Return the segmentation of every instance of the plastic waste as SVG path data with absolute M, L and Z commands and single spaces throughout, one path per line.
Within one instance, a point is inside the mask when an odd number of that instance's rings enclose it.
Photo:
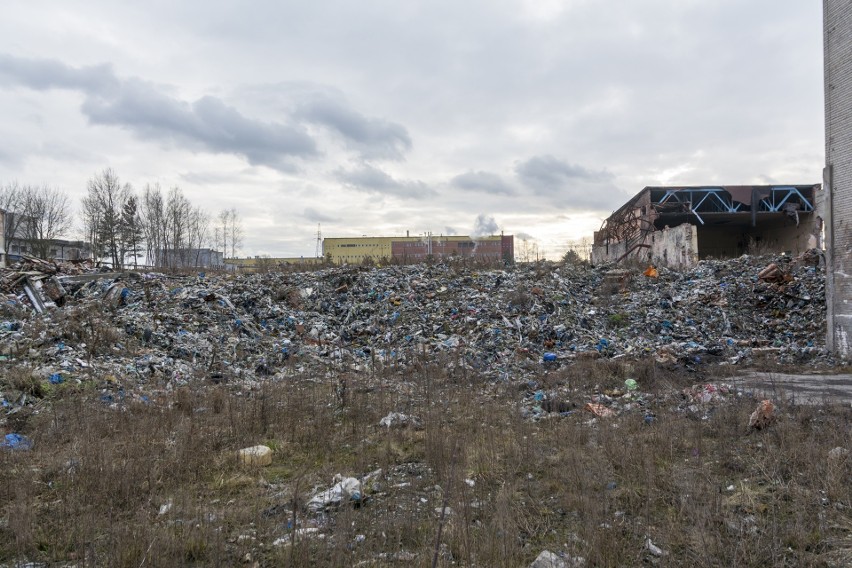
M 615 416 L 615 412 L 611 409 L 599 403 L 587 403 L 584 408 L 586 410 L 597 416 L 603 418 Z
M 24 451 L 32 449 L 33 445 L 32 441 L 27 437 L 17 433 L 10 433 L 5 435 L 4 440 L 0 447 L 15 450 L 19 450 Z
M 770 425 L 775 419 L 774 410 L 775 412 L 775 406 L 770 400 L 762 400 L 750 416 L 749 421 L 749 427 L 758 430 L 762 429 Z
M 312 512 L 318 512 L 330 506 L 339 506 L 345 501 L 350 501 L 354 503 L 359 503 L 362 499 L 361 484 L 358 479 L 351 477 L 343 478 L 339 474 L 334 478 L 338 481 L 332 487 L 315 495 L 308 501 L 307 506 L 308 510 Z
M 528 568 L 567 568 L 567 563 L 559 555 L 547 550 L 543 550 L 529 566 Z
M 421 423 L 419 418 L 397 412 L 391 412 L 380 420 L 379 425 L 388 428 L 396 426 L 404 427 L 407 426 L 420 427 Z

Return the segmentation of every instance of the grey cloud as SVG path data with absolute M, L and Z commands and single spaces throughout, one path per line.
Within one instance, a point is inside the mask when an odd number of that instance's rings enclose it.
M 480 191 L 491 194 L 500 195 L 512 195 L 516 193 L 514 189 L 500 176 L 491 172 L 479 171 L 472 171 L 455 176 L 450 183 L 457 188 L 474 191 Z
M 437 193 L 424 183 L 419 181 L 398 180 L 382 170 L 368 164 L 364 164 L 356 169 L 350 170 L 338 169 L 335 173 L 336 178 L 347 186 L 358 190 L 383 194 L 409 199 L 424 199 L 434 197 Z
M 570 205 L 598 210 L 608 210 L 618 206 L 627 195 L 614 184 L 614 175 L 605 170 L 597 171 L 563 161 L 550 155 L 544 155 L 533 157 L 516 165 L 515 171 L 519 179 L 537 195 L 548 198 L 561 205 Z
M 118 80 L 108 66 L 75 69 L 56 61 L 23 59 L 4 55 L 0 61 L 0 70 L 9 81 L 36 89 L 67 88 L 82 91 L 86 97 L 80 109 L 92 123 L 117 126 L 126 129 L 143 138 L 189 143 L 194 147 L 220 153 L 230 153 L 243 156 L 253 165 L 262 165 L 285 171 L 293 171 L 292 159 L 317 156 L 318 152 L 313 139 L 300 127 L 251 119 L 213 96 L 205 96 L 192 103 L 180 100 L 164 93 L 153 84 L 137 79 Z
M 304 209 L 303 216 L 308 220 L 314 222 L 335 222 L 339 221 L 339 218 L 333 217 L 325 214 L 311 207 L 307 207 Z
M 522 241 L 525 240 L 529 241 L 536 240 L 533 236 L 525 232 L 519 232 L 515 234 L 516 238 Z
M 345 140 L 348 146 L 359 153 L 363 159 L 384 159 L 401 160 L 405 152 L 411 149 L 412 143 L 409 133 L 402 125 L 380 119 L 367 117 L 351 108 L 342 97 L 323 94 L 313 93 L 310 100 L 302 103 L 296 113 L 297 117 L 326 127 L 340 134 Z
M 209 151 L 242 155 L 253 165 L 262 165 L 285 171 L 293 170 L 291 159 L 295 157 L 311 157 L 318 153 L 313 139 L 301 129 L 287 125 L 250 119 L 215 97 L 205 96 L 191 104 L 160 93 L 152 86 L 141 81 L 131 80 L 123 85 L 118 96 L 111 98 L 89 96 L 81 108 L 92 123 L 113 125 L 129 129 L 141 137 L 152 139 L 172 138 L 176 140 L 189 142 Z
M 454 227 L 449 226 L 445 226 L 444 230 L 444 234 L 448 235 L 449 236 L 454 235 L 458 235 L 459 234 L 458 230 Z
M 0 54 L 0 78 L 7 82 L 21 85 L 36 90 L 45 90 L 53 88 L 60 88 L 80 90 L 87 92 L 107 92 L 115 90 L 119 85 L 119 81 L 114 74 L 110 65 L 86 66 L 78 68 L 74 68 L 56 60 L 46 59 L 31 59 L 16 57 L 6 54 Z
M 476 238 L 497 234 L 499 231 L 499 227 L 494 217 L 486 214 L 479 214 L 475 220 L 473 229 L 471 233 L 471 237 Z
M 549 155 L 535 156 L 516 166 L 516 173 L 523 182 L 529 186 L 549 192 L 559 189 L 564 183 L 577 180 L 594 182 L 609 181 L 613 179 L 613 175 L 605 171 L 594 172 L 580 166 L 571 164 Z

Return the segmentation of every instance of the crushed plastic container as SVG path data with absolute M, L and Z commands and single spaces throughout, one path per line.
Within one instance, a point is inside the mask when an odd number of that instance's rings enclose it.
M 32 441 L 27 437 L 17 433 L 10 433 L 5 435 L 4 440 L 0 447 L 15 450 L 24 451 L 32 449 L 33 445 Z

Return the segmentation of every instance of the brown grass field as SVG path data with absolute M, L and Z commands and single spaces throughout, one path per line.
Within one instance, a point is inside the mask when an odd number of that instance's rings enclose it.
M 563 554 L 567 566 L 852 566 L 852 456 L 834 448 L 850 449 L 852 410 L 828 404 L 799 406 L 778 399 L 777 421 L 759 432 L 746 426 L 757 400 L 745 394 L 691 413 L 678 400 L 680 389 L 715 379 L 673 372 L 651 362 L 588 361 L 539 372 L 538 383 L 565 394 L 559 410 L 538 420 L 523 417 L 519 406 L 530 395 L 524 381 L 490 382 L 448 359 L 421 361 L 402 370 L 391 366 L 359 375 L 313 376 L 293 366 L 286 380 L 239 386 L 202 384 L 161 393 L 147 402 L 102 401 L 97 385 L 25 385 L 26 370 L 7 365 L 3 382 L 27 389 L 41 399 L 34 412 L 9 416 L 7 428 L 29 435 L 34 447 L 28 451 L 0 450 L 0 565 L 101 566 L 527 566 L 544 549 Z M 626 376 L 635 377 L 645 395 L 642 403 L 611 418 L 595 418 L 582 407 L 592 394 L 623 386 Z M 304 506 L 311 495 L 330 486 L 335 473 L 359 478 L 380 469 L 363 487 L 362 500 L 312 514 Z M 275 451 L 272 466 L 244 466 L 235 455 L 241 447 L 264 443 Z M 420 418 L 420 427 L 386 428 L 378 422 L 392 410 Z

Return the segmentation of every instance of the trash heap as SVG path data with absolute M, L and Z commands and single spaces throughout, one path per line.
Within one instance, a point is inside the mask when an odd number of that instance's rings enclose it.
M 481 269 L 458 263 L 380 267 L 345 267 L 298 273 L 169 275 L 158 273 L 103 273 L 90 266 L 62 265 L 30 259 L 0 274 L 5 299 L 0 317 L 0 355 L 3 361 L 25 362 L 46 377 L 105 380 L 123 383 L 159 378 L 177 385 L 192 381 L 262 381 L 285 372 L 290 364 L 303 369 L 361 371 L 384 365 L 408 366 L 419 358 L 447 354 L 450 365 L 474 369 L 495 380 L 521 377 L 535 369 L 569 364 L 576 359 L 653 357 L 660 363 L 690 368 L 722 362 L 746 365 L 761 357 L 796 363 L 831 363 L 824 349 L 825 317 L 824 271 L 811 255 L 799 257 L 749 257 L 703 261 L 689 271 L 657 270 L 598 268 L 548 263 Z

